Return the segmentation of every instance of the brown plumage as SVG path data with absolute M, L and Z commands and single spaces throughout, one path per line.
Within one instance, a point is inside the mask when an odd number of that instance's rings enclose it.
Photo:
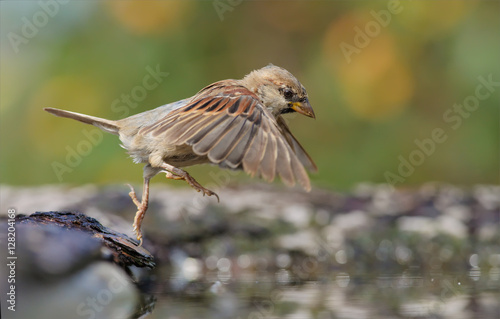
M 315 117 L 304 88 L 296 78 L 284 69 L 270 65 L 252 72 L 241 80 L 224 80 L 209 85 L 190 98 L 169 104 L 120 120 L 114 121 L 62 110 L 47 108 L 45 110 L 55 115 L 74 119 L 85 123 L 94 125 L 108 132 L 119 135 L 124 147 L 137 163 L 146 163 L 144 170 L 144 186 L 142 202 L 138 200 L 133 189 L 130 194 L 138 209 L 134 223 L 137 238 L 142 241 L 140 226 L 148 205 L 149 179 L 163 171 L 168 179 L 183 179 L 198 191 L 218 197 L 214 192 L 204 188 L 185 171 L 181 167 L 204 163 L 212 163 L 224 168 L 241 169 L 252 176 L 260 176 L 267 181 L 272 181 L 278 175 L 287 186 L 293 186 L 297 182 L 308 192 L 311 187 L 305 168 L 315 172 L 316 167 L 313 161 L 290 131 L 281 114 L 297 112 L 310 117 Z

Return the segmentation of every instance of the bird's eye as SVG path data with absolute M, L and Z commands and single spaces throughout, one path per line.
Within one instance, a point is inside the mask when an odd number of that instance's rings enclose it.
M 286 99 L 288 100 L 292 98 L 294 94 L 293 93 L 291 89 L 286 88 L 285 90 L 284 88 L 283 94 L 285 98 Z

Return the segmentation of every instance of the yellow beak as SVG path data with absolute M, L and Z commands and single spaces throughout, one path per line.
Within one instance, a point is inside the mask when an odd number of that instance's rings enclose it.
M 315 118 L 315 115 L 313 110 L 307 98 L 305 101 L 301 102 L 295 102 L 293 103 L 291 108 L 298 113 L 299 113 L 312 118 Z

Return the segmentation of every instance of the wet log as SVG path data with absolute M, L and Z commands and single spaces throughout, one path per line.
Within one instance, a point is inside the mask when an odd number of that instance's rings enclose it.
M 150 252 L 143 248 L 138 246 L 138 241 L 122 233 L 117 232 L 112 229 L 105 227 L 96 219 L 85 215 L 81 213 L 67 212 L 38 212 L 28 216 L 24 215 L 17 215 L 17 221 L 18 225 L 24 225 L 34 227 L 41 227 L 45 225 L 57 226 L 67 230 L 79 232 L 97 240 L 110 251 L 112 261 L 124 268 L 131 266 L 154 268 L 155 264 L 154 259 Z

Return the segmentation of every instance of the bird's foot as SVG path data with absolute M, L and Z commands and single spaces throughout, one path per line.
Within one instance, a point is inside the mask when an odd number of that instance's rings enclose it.
M 144 217 L 145 213 L 146 210 L 141 208 L 139 208 L 139 209 L 136 213 L 134 220 L 133 226 L 133 230 L 136 235 L 137 240 L 139 240 L 139 247 L 142 246 L 143 240 L 143 238 L 141 228 L 142 221 Z
M 137 207 L 137 211 L 134 220 L 133 226 L 133 230 L 136 235 L 137 240 L 139 240 L 139 246 L 142 246 L 143 240 L 141 228 L 141 225 L 148 207 L 148 200 L 141 202 L 138 199 L 134 189 L 133 188 L 130 184 L 127 185 L 130 187 L 131 191 L 129 195 L 134 203 Z
M 191 176 L 186 172 L 181 170 L 184 173 L 181 175 L 179 175 L 166 171 L 166 178 L 178 180 L 181 179 L 185 180 L 188 184 L 198 192 L 202 192 L 205 197 L 205 195 L 210 196 L 214 196 L 216 197 L 218 202 L 220 202 L 219 196 L 214 192 L 202 186 Z
M 129 193 L 129 195 L 134 203 L 137 207 L 138 209 L 141 205 L 141 203 L 138 199 L 134 189 L 132 185 L 131 184 L 127 184 L 131 190 Z

